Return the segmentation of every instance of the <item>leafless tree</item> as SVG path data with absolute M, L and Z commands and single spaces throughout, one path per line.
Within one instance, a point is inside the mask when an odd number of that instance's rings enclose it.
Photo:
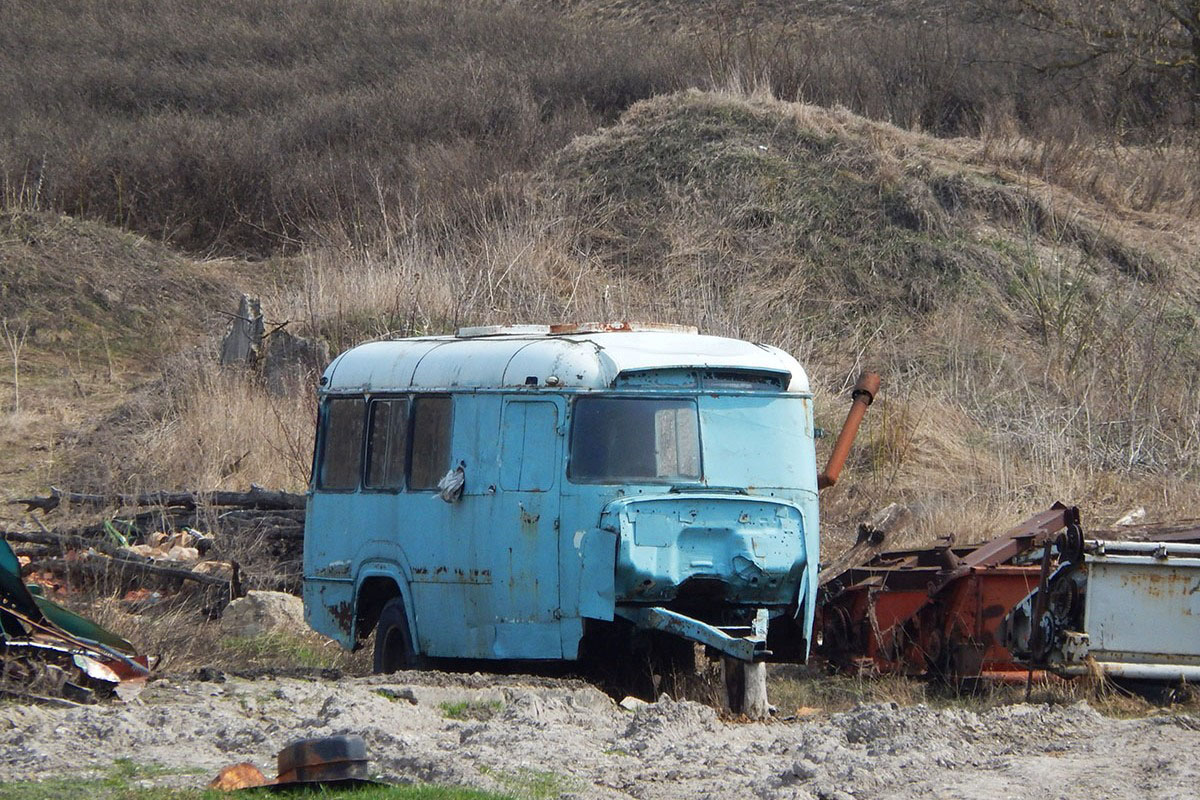
M 1139 66 L 1156 70 L 1183 72 L 1191 94 L 1192 122 L 1200 122 L 1200 0 L 1014 0 L 1022 19 L 1029 25 L 1063 38 L 1067 47 L 1059 67 L 1083 66 L 1102 58 L 1113 58 L 1128 66 Z
M 13 370 L 14 402 L 13 413 L 20 413 L 20 386 L 19 371 L 21 354 L 25 344 L 29 329 L 28 321 L 19 329 L 14 325 L 10 328 L 9 321 L 6 317 L 0 323 L 0 330 L 12 358 Z

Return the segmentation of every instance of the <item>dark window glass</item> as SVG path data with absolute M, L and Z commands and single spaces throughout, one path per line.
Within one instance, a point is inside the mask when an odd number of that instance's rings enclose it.
M 409 472 L 409 488 L 413 490 L 424 490 L 433 489 L 449 469 L 451 456 L 451 398 L 442 396 L 418 397 L 413 401 L 411 458 Z
M 364 402 L 362 398 L 331 398 L 326 401 L 326 411 L 324 420 L 322 440 L 322 460 L 318 484 L 321 489 L 341 490 L 356 489 L 359 483 L 363 432 Z
M 372 401 L 370 408 L 368 454 L 367 487 L 378 489 L 399 489 L 403 487 L 407 449 L 407 400 L 403 398 Z
M 595 482 L 617 482 L 694 480 L 700 477 L 700 443 L 697 410 L 694 402 L 686 400 L 629 398 L 581 398 L 575 402 L 569 471 L 571 479 Z

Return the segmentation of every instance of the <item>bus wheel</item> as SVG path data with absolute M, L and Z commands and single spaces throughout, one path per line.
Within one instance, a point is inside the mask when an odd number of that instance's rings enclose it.
M 376 629 L 373 671 L 378 674 L 392 673 L 399 670 L 420 668 L 420 660 L 416 654 L 410 631 L 403 601 L 400 597 L 395 597 L 386 602 L 380 613 Z

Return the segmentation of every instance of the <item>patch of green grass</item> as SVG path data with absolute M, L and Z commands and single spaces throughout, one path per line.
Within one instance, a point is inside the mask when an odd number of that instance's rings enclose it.
M 554 772 L 522 767 L 514 771 L 504 771 L 482 766 L 478 768 L 481 774 L 487 775 L 499 783 L 505 791 L 522 800 L 551 800 L 567 793 L 578 791 L 580 787 L 577 781 L 567 776 Z
M 175 775 L 202 775 L 205 771 L 195 768 L 175 768 L 157 764 L 142 764 L 127 758 L 118 758 L 108 769 L 105 774 L 97 777 L 68 777 L 39 782 L 13 782 L 0 785 L 0 800 L 74 800 L 80 796 L 126 800 L 156 800 L 160 797 L 179 798 L 201 797 L 201 790 L 186 790 L 181 795 L 175 790 L 150 789 L 134 785 L 135 781 Z
M 333 668 L 341 666 L 343 651 L 311 638 L 299 636 L 279 631 L 273 631 L 256 637 L 232 637 L 221 640 L 221 647 L 239 660 L 254 666 L 264 666 L 268 665 L 313 668 Z
M 496 700 L 465 700 L 454 702 L 443 702 L 437 705 L 447 719 L 485 721 L 490 719 L 503 709 L 503 702 Z

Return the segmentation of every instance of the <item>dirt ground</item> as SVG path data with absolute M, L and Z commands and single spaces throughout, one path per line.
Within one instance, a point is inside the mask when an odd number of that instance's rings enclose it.
M 841 713 L 757 724 L 721 720 L 709 706 L 666 698 L 628 712 L 590 685 L 569 680 L 432 673 L 400 673 L 389 676 L 316 680 L 291 678 L 157 679 L 131 703 L 70 708 L 0 704 L 0 782 L 101 772 L 120 757 L 163 768 L 153 782 L 177 786 L 200 786 L 225 765 L 248 759 L 273 776 L 275 752 L 295 738 L 353 733 L 365 736 L 373 771 L 388 781 L 471 785 L 527 797 L 634 798 L 746 797 L 840 800 L 876 798 L 1200 798 L 1200 716 L 1164 713 L 1136 719 L 1108 719 L 1084 703 L 1063 706 L 1007 705 L 985 710 L 868 704 Z

